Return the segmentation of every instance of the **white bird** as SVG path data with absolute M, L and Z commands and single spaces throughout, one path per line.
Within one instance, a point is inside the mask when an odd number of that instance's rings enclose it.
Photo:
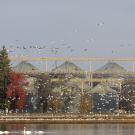
M 24 135 L 28 135 L 33 133 L 30 131 L 26 131 L 26 127 L 24 127 L 24 132 L 23 130 Z
M 9 131 L 5 131 L 2 133 L 6 134 L 9 134 Z
M 0 131 L 0 134 L 4 134 L 4 132 L 2 131 Z
M 102 27 L 104 24 L 104 22 L 101 22 L 97 23 L 98 28 L 99 27 Z
M 44 134 L 44 131 L 37 131 L 34 133 L 39 134 Z
M 25 134 L 27 135 L 32 134 L 32 131 L 25 131 Z

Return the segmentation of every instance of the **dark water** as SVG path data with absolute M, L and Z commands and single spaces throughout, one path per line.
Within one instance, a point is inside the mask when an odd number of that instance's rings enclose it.
M 16 135 L 21 135 L 25 134 L 25 135 L 29 134 L 34 135 L 135 135 L 135 124 L 82 124 L 84 125 L 78 124 L 53 124 L 30 124 L 26 125 L 22 124 L 8 124 L 4 125 L 0 125 L 0 134 L 2 134 L 7 133 L 2 131 L 8 131 L 7 134 Z M 24 131 L 24 127 L 26 127 L 26 131 Z

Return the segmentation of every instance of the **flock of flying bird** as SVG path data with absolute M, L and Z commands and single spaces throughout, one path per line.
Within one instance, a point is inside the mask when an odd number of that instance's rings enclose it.
M 48 54 L 54 54 L 56 56 L 58 54 L 67 52 L 69 55 L 72 54 L 80 48 L 79 53 L 80 51 L 80 54 L 84 52 L 85 53 L 89 53 L 89 52 L 91 48 L 91 46 L 94 41 L 94 39 L 93 38 L 89 38 L 84 41 L 85 43 L 86 44 L 81 47 L 79 46 L 80 47 L 75 47 L 70 43 L 66 43 L 66 41 L 64 40 L 60 40 L 59 44 L 57 41 L 51 41 L 45 45 L 36 45 L 38 44 L 35 40 L 35 44 L 34 42 L 29 45 L 27 44 L 29 43 L 25 43 L 28 45 L 22 45 L 20 40 L 15 40 L 15 45 L 6 45 L 8 46 L 4 45 L 6 46 L 8 51 L 10 55 L 14 55 L 18 52 L 21 52 L 22 56 L 24 53 L 24 55 L 35 54 L 39 54 L 41 55 L 45 53 Z M 120 44 L 119 47 L 131 47 L 134 45 L 132 44 Z M 104 22 L 99 22 L 98 24 L 97 22 L 97 27 L 101 27 L 104 26 Z M 117 53 L 117 50 L 111 50 L 112 55 Z M 76 28 L 75 32 L 79 31 Z
M 7 50 L 11 55 L 17 53 L 15 52 L 21 51 L 21 53 L 27 54 L 31 53 L 35 54 L 35 53 L 43 55 L 41 54 L 44 54 L 46 51 L 47 55 L 48 53 L 57 55 L 59 53 L 64 53 L 65 51 L 68 52 L 69 55 L 74 52 L 78 50 L 74 48 L 74 46 L 66 44 L 67 43 L 63 43 L 63 44 L 57 46 L 59 47 L 47 45 L 46 46 L 44 45 L 31 45 L 23 46 L 25 45 L 21 46 L 12 46 L 14 45 L 7 47 Z M 88 46 L 86 48 L 86 46 L 80 50 L 82 52 L 80 53 L 85 52 L 89 52 L 90 46 L 90 45 Z M 121 44 L 120 47 L 131 47 L 134 45 L 132 44 Z M 114 54 L 118 52 L 116 50 L 112 50 L 111 53 Z
M 31 51 L 33 53 L 38 53 L 40 54 L 45 53 L 41 51 L 47 51 L 48 53 L 50 52 L 51 54 L 55 54 L 55 55 L 61 52 L 64 52 L 65 50 L 69 52 L 67 53 L 72 53 L 76 51 L 74 50 L 78 50 L 74 48 L 73 45 L 66 43 L 65 40 L 60 40 L 59 46 L 58 44 L 57 46 L 59 47 L 57 47 L 53 45 L 57 42 L 56 41 L 52 41 L 49 43 L 47 44 L 49 45 L 35 45 L 35 43 L 31 43 L 34 45 L 21 45 L 20 40 L 15 40 L 15 44 L 19 44 L 17 45 L 8 45 L 8 49 L 7 47 L 9 53 L 12 55 L 14 53 L 18 52 L 20 49 L 21 53 L 25 53 L 25 54 Z M 93 38 L 88 38 L 90 39 L 87 39 L 84 41 L 88 46 L 85 47 L 80 50 L 82 52 L 88 52 L 90 48 L 91 47 L 89 47 L 92 42 L 94 41 Z M 100 22 L 95 25 L 98 27 L 102 27 L 104 24 L 104 22 Z M 78 32 L 78 29 L 75 29 L 74 31 L 75 33 Z
M 38 53 L 41 54 L 47 51 L 47 53 L 54 54 L 56 55 L 57 54 L 66 50 L 67 51 L 69 52 L 67 53 L 71 53 L 75 52 L 75 50 L 72 45 L 70 45 L 66 43 L 63 43 L 57 46 L 51 45 L 50 44 L 46 45 L 24 45 L 20 46 L 22 45 L 16 45 L 18 46 L 13 45 L 7 46 L 7 51 L 10 52 L 8 53 L 12 55 L 12 54 L 17 52 L 20 51 L 22 52 L 20 53 L 26 53 L 24 52 L 28 53 L 30 52 L 34 53 Z M 85 52 L 88 51 L 88 48 L 84 48 L 81 50 Z

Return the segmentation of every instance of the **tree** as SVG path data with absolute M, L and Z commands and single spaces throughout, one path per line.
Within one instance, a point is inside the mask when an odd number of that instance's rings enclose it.
M 61 106 L 60 99 L 59 97 L 55 95 L 56 96 L 52 96 L 52 98 L 50 102 L 50 106 L 52 109 L 53 114 L 54 113 L 58 113 Z
M 89 113 L 91 110 L 91 105 L 90 98 L 88 96 L 84 95 L 81 96 L 80 105 L 80 113 Z
M 37 76 L 37 80 L 35 84 L 35 88 L 37 89 L 38 95 L 37 108 L 38 112 L 47 112 L 48 103 L 47 99 L 50 94 L 52 85 L 51 84 L 51 80 L 49 75 L 43 74 L 39 74 L 41 75 Z
M 5 108 L 6 100 L 6 93 L 8 85 L 10 82 L 10 74 L 11 70 L 10 65 L 10 60 L 9 60 L 7 51 L 4 45 L 3 48 L 0 52 L 0 108 L 3 109 Z
M 128 112 L 135 112 L 135 105 L 134 107 L 135 103 L 135 79 L 133 78 L 127 78 L 129 79 L 125 79 L 122 85 L 122 92 L 119 94 L 121 94 L 120 99 L 120 104 L 119 102 L 120 109 L 123 109 L 127 111 Z
M 18 73 L 12 72 L 11 71 L 10 78 L 10 84 L 8 86 L 7 91 L 6 95 L 7 93 L 7 97 L 10 101 L 11 105 L 10 104 L 10 109 L 15 111 L 17 109 L 21 111 L 23 110 L 25 106 L 25 102 L 26 94 L 23 88 L 24 85 L 25 87 L 28 83 L 23 75 Z

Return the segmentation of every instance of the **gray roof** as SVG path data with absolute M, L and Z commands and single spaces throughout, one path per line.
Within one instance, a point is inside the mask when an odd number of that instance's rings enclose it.
M 120 65 L 114 62 L 109 62 L 97 70 L 95 71 L 97 72 L 110 73 L 119 73 L 126 72 L 126 69 L 125 69 Z
M 97 93 L 101 94 L 112 93 L 116 93 L 116 90 L 114 90 L 111 88 L 110 87 L 107 83 L 101 83 L 97 85 L 90 90 L 89 91 L 88 93 Z
M 68 61 L 65 62 L 56 68 L 51 70 L 53 71 L 51 72 L 62 73 L 81 73 L 84 71 L 82 69 L 73 63 Z
M 19 63 L 19 64 L 14 67 L 13 66 L 13 71 L 20 73 L 38 73 L 39 71 L 37 68 L 30 63 L 27 62 L 27 61 L 23 61 Z

